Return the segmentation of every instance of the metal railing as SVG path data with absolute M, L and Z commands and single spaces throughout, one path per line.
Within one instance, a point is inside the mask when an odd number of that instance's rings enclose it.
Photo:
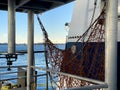
M 7 81 L 16 80 L 20 80 L 21 78 L 21 82 L 23 79 L 24 83 L 28 83 L 27 82 L 26 78 L 27 80 L 27 65 L 22 65 L 20 66 L 10 66 L 10 68 L 18 68 L 16 69 L 20 68 L 24 68 L 24 70 L 20 70 L 19 72 L 19 70 L 15 71 L 4 72 L 0 72 L 0 89 L 2 85 L 2 82 Z M 7 78 L 3 79 L 5 78 L 1 79 L 2 74 L 3 75 L 6 75 L 13 74 L 15 73 L 19 74 L 17 73 L 24 73 L 25 75 L 21 75 L 16 77 L 16 76 L 11 78 Z M 46 73 L 39 74 L 35 74 L 30 77 L 35 77 L 37 81 L 37 77 L 45 76 L 48 77 L 47 73 L 48 75 L 47 71 Z M 19 55 L 27 54 L 27 51 L 16 51 L 18 52 L 15 52 Z M 2 55 L 0 58 L 6 58 L 6 56 L 2 56 L 7 54 L 9 53 L 1 52 L 0 55 Z M 34 53 L 44 53 L 47 51 L 34 51 Z M 7 68 L 9 67 L 7 66 L 0 66 L 0 69 Z M 47 85 L 48 81 L 47 80 L 46 86 L 46 90 L 48 90 L 48 83 Z M 18 54 L 18 53 L 19 53 L 20 54 Z M 36 81 L 35 80 L 35 82 L 36 82 Z M 25 73 L 26 73 L 26 74 L 25 74 Z
M 43 68 L 39 67 L 31 66 L 31 68 L 42 70 L 44 71 L 56 73 L 60 75 L 63 75 L 71 77 L 85 81 L 87 81 L 95 84 L 97 85 L 93 85 L 83 86 L 78 88 L 74 88 L 66 89 L 64 90 L 90 90 L 97 89 L 108 88 L 108 85 L 104 82 L 92 79 L 84 77 L 74 75 L 62 72 L 60 72 L 50 69 Z

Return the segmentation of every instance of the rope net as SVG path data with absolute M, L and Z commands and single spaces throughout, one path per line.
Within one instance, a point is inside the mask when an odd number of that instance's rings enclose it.
M 62 50 L 58 48 L 49 40 L 48 35 L 46 31 L 39 18 L 38 16 L 38 20 L 39 22 L 45 38 L 45 48 L 47 51 L 47 55 L 46 55 L 48 59 L 49 67 L 50 68 L 52 69 L 52 72 L 50 72 L 50 77 L 51 81 L 55 83 L 58 86 L 59 90 L 68 88 L 72 88 L 84 86 L 88 85 L 93 84 L 93 83 L 85 81 L 65 75 L 58 73 L 55 72 L 61 72 L 68 73 L 74 75 L 90 78 L 102 81 L 104 81 L 105 65 L 104 66 L 105 52 L 105 44 L 104 46 L 105 37 L 104 20 L 105 12 L 103 8 L 99 16 L 90 26 L 85 32 L 82 36 L 78 37 L 80 38 L 71 46 L 77 48 L 77 50 L 74 54 L 71 49 L 72 48 L 68 48 L 64 50 Z M 78 41 L 80 44 L 78 49 L 77 45 Z

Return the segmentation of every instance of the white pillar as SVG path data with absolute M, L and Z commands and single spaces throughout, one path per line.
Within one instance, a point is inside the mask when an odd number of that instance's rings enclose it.
M 117 21 L 118 9 L 118 0 L 106 0 L 107 2 L 106 18 L 106 22 L 105 33 L 105 81 L 108 85 L 108 89 L 106 90 L 117 90 L 117 25 L 118 19 Z
M 27 75 L 27 90 L 32 90 L 31 87 L 31 85 L 33 81 L 32 74 L 33 76 L 33 69 L 30 67 L 34 65 L 34 13 L 31 11 L 29 11 L 28 14 L 28 62 Z
M 8 53 L 15 53 L 15 0 L 8 0 Z

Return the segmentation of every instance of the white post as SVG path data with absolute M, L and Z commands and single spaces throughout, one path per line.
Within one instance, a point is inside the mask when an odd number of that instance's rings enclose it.
M 9 54 L 13 53 L 12 54 L 15 53 L 15 0 L 8 0 L 8 53 L 11 53 Z
M 118 0 L 106 0 L 107 2 L 106 18 L 106 22 L 105 33 L 105 81 L 108 85 L 108 89 L 106 90 L 117 90 L 117 25 L 118 19 L 117 21 L 118 9 Z
M 33 77 L 32 79 L 33 73 L 33 68 L 32 70 L 31 66 L 34 66 L 34 13 L 31 11 L 29 11 L 28 14 L 28 62 L 27 75 L 27 90 L 32 90 L 31 85 L 33 81 Z

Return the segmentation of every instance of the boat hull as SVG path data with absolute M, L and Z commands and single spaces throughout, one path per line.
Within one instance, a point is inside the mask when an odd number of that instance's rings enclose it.
M 104 57 L 103 62 L 105 62 L 105 43 L 103 42 L 99 43 L 101 42 L 97 43 L 99 42 L 91 42 L 90 41 L 89 46 L 93 46 L 93 53 L 95 49 L 96 50 L 98 47 L 100 49 L 102 46 L 103 52 L 100 51 L 99 49 L 98 52 L 99 50 L 100 52 L 97 53 L 102 54 L 103 54 L 104 51 L 104 54 L 103 59 Z M 117 45 L 117 82 L 119 85 L 120 81 L 120 77 L 119 79 L 120 73 L 120 42 L 118 42 Z M 66 49 L 68 49 L 69 47 L 69 49 L 73 47 L 71 46 L 76 46 L 76 48 L 74 52 L 76 55 L 78 53 L 80 49 L 83 44 L 84 43 L 79 42 L 75 43 L 76 42 L 67 42 L 66 45 Z M 98 79 L 93 76 L 87 77 L 89 76 L 84 76 L 89 78 Z M 92 56 L 87 58 L 90 60 L 92 60 L 92 58 L 90 58 L 94 56 L 95 55 Z M 105 67 L 105 63 L 104 66 Z M 85 67 L 87 67 L 86 65 Z M 98 44 L 99 44 L 99 45 L 98 46 Z M 86 48 L 86 47 L 85 46 L 85 48 Z M 91 55 L 92 55 L 92 54 L 91 53 Z M 96 59 L 97 59 L 97 58 L 96 57 Z M 106 68 L 104 68 L 104 69 L 105 69 Z M 88 71 L 89 71 L 89 70 L 88 69 Z

